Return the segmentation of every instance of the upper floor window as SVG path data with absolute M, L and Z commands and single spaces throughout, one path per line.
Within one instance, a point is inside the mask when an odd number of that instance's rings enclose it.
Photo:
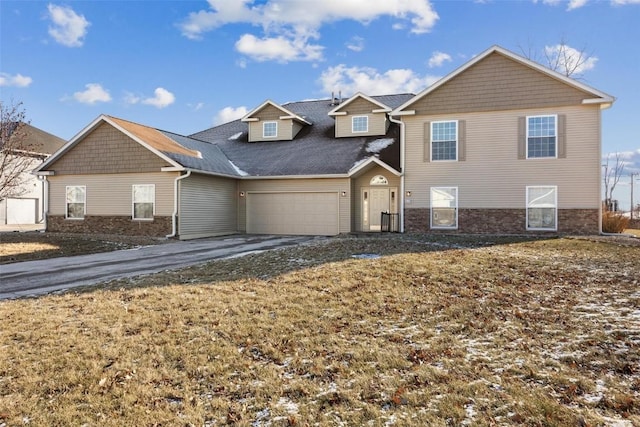
M 547 116 L 531 116 L 527 117 L 527 158 L 533 158 L 556 157 L 557 116 L 553 115 Z
M 362 132 L 368 132 L 368 116 L 355 116 L 353 117 L 352 118 L 352 131 L 353 133 Z
M 272 138 L 277 137 L 277 127 L 278 123 L 274 121 L 263 122 L 263 137 L 266 138 Z
M 86 213 L 86 186 L 66 186 L 66 207 L 65 216 L 69 219 L 83 219 Z
M 457 160 L 458 130 L 458 121 L 440 121 L 431 123 L 431 161 L 453 161 Z
M 153 219 L 155 208 L 155 185 L 151 184 L 146 184 L 144 185 L 133 185 L 132 189 L 133 193 L 132 198 L 132 202 L 133 206 L 132 211 L 132 217 L 134 220 L 147 219 Z

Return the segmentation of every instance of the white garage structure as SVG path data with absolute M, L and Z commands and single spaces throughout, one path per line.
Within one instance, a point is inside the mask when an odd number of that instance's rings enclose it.
M 34 198 L 10 198 L 6 200 L 6 224 L 12 225 L 23 224 L 36 224 L 38 215 L 38 200 Z
M 340 233 L 340 193 L 335 192 L 247 192 L 246 197 L 246 224 L 247 232 L 253 234 L 283 234 L 306 235 L 336 235 Z

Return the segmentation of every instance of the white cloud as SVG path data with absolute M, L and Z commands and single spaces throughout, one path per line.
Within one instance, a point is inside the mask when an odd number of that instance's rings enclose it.
M 322 73 L 319 82 L 324 93 L 329 93 L 333 91 L 342 91 L 343 94 L 353 94 L 357 92 L 362 92 L 368 95 L 380 95 L 405 92 L 416 93 L 424 89 L 439 79 L 439 77 L 430 75 L 420 76 L 410 69 L 393 69 L 380 73 L 376 69 L 365 67 L 348 67 L 343 64 L 329 68 Z
M 309 7 L 309 2 L 296 0 L 269 0 L 265 1 L 249 0 L 209 0 L 210 10 L 202 10 L 190 13 L 186 19 L 178 25 L 183 35 L 191 39 L 200 39 L 204 33 L 228 24 L 246 23 L 262 27 L 264 33 L 262 38 L 246 34 L 236 43 L 236 47 L 240 52 L 260 61 L 273 60 L 284 62 L 293 60 L 300 61 L 314 61 L 322 58 L 322 46 L 309 44 L 308 40 L 318 38 L 319 30 L 324 24 L 345 20 L 353 20 L 366 25 L 376 19 L 385 16 L 396 18 L 392 28 L 398 28 L 399 23 L 410 28 L 411 33 L 420 34 L 429 32 L 439 18 L 429 0 L 327 0 L 313 3 L 313 11 Z M 261 55 L 255 50 L 259 47 L 266 47 L 270 49 L 269 53 Z
M 160 109 L 168 106 L 175 102 L 175 96 L 171 92 L 161 87 L 155 89 L 153 97 L 146 98 L 139 101 L 143 104 L 153 106 Z
M 567 9 L 568 11 L 580 8 L 584 6 L 589 1 L 587 0 L 569 0 L 569 3 Z
M 306 38 L 297 38 L 291 39 L 281 36 L 270 38 L 268 37 L 260 39 L 250 34 L 244 34 L 235 44 L 236 50 L 260 62 L 267 61 L 289 62 L 290 61 L 313 61 L 322 59 L 322 46 L 307 43 Z
M 86 90 L 81 92 L 75 92 L 72 98 L 81 103 L 86 104 L 92 105 L 101 102 L 108 102 L 112 99 L 108 91 L 101 86 L 100 84 L 96 83 L 90 83 L 85 85 Z
M 611 0 L 611 4 L 619 6 L 620 5 L 637 4 L 640 4 L 640 0 Z
M 71 7 L 61 6 L 50 4 L 48 6 L 49 17 L 53 25 L 49 27 L 48 34 L 59 43 L 65 46 L 72 47 L 80 47 L 83 43 L 83 39 L 87 33 L 87 29 L 90 24 L 83 15 L 78 15 Z
M 4 86 L 13 87 L 27 87 L 33 82 L 31 77 L 24 76 L 20 74 L 12 75 L 5 73 L 0 73 L 0 87 Z
M 357 52 L 359 52 L 363 50 L 365 45 L 364 40 L 363 38 L 358 36 L 354 36 L 346 43 L 346 47 L 351 50 Z
M 572 75 L 577 76 L 594 68 L 598 59 L 596 56 L 588 56 L 585 52 L 581 52 L 565 44 L 557 44 L 559 45 L 545 46 L 545 54 L 551 64 L 557 64 L 558 68 L 556 71 L 562 72 L 565 70 L 573 70 Z
M 249 110 L 245 106 L 241 106 L 236 108 L 232 107 L 226 107 L 219 111 L 214 118 L 214 125 L 218 125 L 232 121 L 241 118 L 247 114 Z
M 451 62 L 452 58 L 449 54 L 437 51 L 435 51 L 432 55 L 428 62 L 428 66 L 431 68 L 438 67 L 442 66 L 444 62 Z

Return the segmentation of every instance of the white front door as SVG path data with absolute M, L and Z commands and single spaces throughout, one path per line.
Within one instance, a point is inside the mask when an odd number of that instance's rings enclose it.
M 369 212 L 369 230 L 373 230 L 377 231 L 381 229 L 381 212 L 389 212 L 390 208 L 389 188 L 371 188 L 370 191 Z

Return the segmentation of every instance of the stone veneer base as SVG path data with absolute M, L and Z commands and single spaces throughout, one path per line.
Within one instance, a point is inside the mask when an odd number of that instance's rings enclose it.
M 405 209 L 405 232 L 423 232 L 448 234 L 455 233 L 486 234 L 592 234 L 599 234 L 599 209 L 559 209 L 558 214 L 558 231 L 530 231 L 526 229 L 526 210 L 522 209 L 459 209 L 458 216 L 458 229 L 430 229 L 429 217 L 431 209 L 425 208 Z
M 47 216 L 47 231 L 56 232 L 82 233 L 89 234 L 112 234 L 136 236 L 141 236 L 164 237 L 172 232 L 172 217 L 156 217 L 152 220 L 148 221 L 133 220 L 127 216 L 87 216 L 82 220 L 68 219 L 61 216 Z

